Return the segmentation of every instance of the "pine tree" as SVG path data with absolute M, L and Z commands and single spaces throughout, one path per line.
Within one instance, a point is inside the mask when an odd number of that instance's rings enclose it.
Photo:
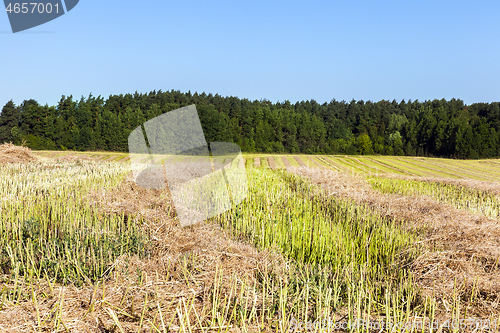
M 18 120 L 19 114 L 18 110 L 16 106 L 11 99 L 2 109 L 0 116 L 0 142 L 5 142 L 12 141 L 13 137 L 11 132 L 13 128 L 18 126 Z

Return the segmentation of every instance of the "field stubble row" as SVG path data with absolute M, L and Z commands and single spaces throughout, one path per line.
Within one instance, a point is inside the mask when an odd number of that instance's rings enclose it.
M 138 188 L 129 177 L 126 163 L 110 163 L 112 155 L 95 160 L 104 154 L 96 153 L 84 158 L 77 153 L 71 157 L 41 151 L 41 162 L 24 165 L 15 164 L 1 168 L 5 194 L 0 215 L 5 226 L 2 230 L 7 245 L 3 253 L 4 268 L 0 325 L 11 330 L 126 331 L 276 331 L 285 332 L 292 318 L 303 322 L 332 319 L 381 318 L 395 322 L 409 322 L 417 318 L 431 320 L 479 317 L 496 319 L 495 295 L 499 294 L 498 247 L 499 232 L 496 219 L 455 207 L 419 193 L 392 193 L 375 184 L 374 180 L 383 182 L 395 173 L 403 180 L 415 181 L 420 169 L 433 178 L 440 173 L 420 161 L 410 168 L 413 158 L 405 158 L 404 164 L 390 157 L 277 155 L 245 155 L 250 187 L 249 196 L 245 202 L 212 221 L 185 228 L 179 227 L 168 192 Z M 478 181 L 467 179 L 448 180 L 451 185 L 472 187 L 494 193 L 496 184 L 495 161 L 447 161 L 428 159 L 429 164 L 454 164 L 453 173 L 462 178 L 476 174 Z M 96 255 L 98 246 L 116 246 L 113 256 Z M 95 265 L 87 267 L 84 258 L 93 253 Z M 436 178 L 418 179 L 431 185 L 443 181 Z M 26 238 L 30 246 L 16 246 L 18 241 Z M 490 176 L 490 188 L 483 185 L 486 175 Z M 18 203 L 11 199 L 19 196 L 26 201 Z M 53 260 L 65 255 L 70 260 Z M 373 188 L 364 176 L 371 176 Z M 128 230 L 122 239 L 116 235 Z

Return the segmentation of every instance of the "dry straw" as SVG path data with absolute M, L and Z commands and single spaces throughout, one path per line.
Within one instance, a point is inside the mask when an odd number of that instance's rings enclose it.
M 395 194 L 384 194 L 372 189 L 365 177 L 325 170 L 302 168 L 289 169 L 298 174 L 309 177 L 314 183 L 319 184 L 332 195 L 354 199 L 359 203 L 365 203 L 376 209 L 381 214 L 403 222 L 407 229 L 414 230 L 423 237 L 416 245 L 421 245 L 423 254 L 409 265 L 416 278 L 416 283 L 423 288 L 423 295 L 437 298 L 443 318 L 449 317 L 452 308 L 459 298 L 463 311 L 468 311 L 469 316 L 475 316 L 479 318 L 487 318 L 492 315 L 499 316 L 498 304 L 500 292 L 500 273 L 498 269 L 498 261 L 500 253 L 500 228 L 498 220 L 453 207 L 449 204 L 441 203 L 425 195 L 408 196 Z M 498 184 L 468 180 L 445 180 L 445 183 L 495 192 L 498 188 Z M 429 182 L 443 182 L 443 179 L 434 179 L 426 178 L 418 180 Z M 416 179 L 400 176 L 393 176 L 394 179 Z
M 373 189 L 366 179 L 325 169 L 288 168 L 298 176 L 286 172 L 257 169 L 248 170 L 251 191 L 247 201 L 216 219 L 181 229 L 169 190 L 142 189 L 132 182 L 128 164 L 87 161 L 62 161 L 33 158 L 33 163 L 9 163 L 0 167 L 1 219 L 3 233 L 7 234 L 5 226 L 20 222 L 37 230 L 41 226 L 49 230 L 63 221 L 63 226 L 78 233 L 84 225 L 94 227 L 92 235 L 102 235 L 110 244 L 116 235 L 136 225 L 128 239 L 148 237 L 142 252 L 129 250 L 117 253 L 110 262 L 103 261 L 104 272 L 97 279 L 81 270 L 78 282 L 59 279 L 66 266 L 62 265 L 57 274 L 36 264 L 50 254 L 50 245 L 30 252 L 12 240 L 3 252 L 9 259 L 16 253 L 24 258 L 4 266 L 0 289 L 0 330 L 14 332 L 244 332 L 270 331 L 287 332 L 292 318 L 305 323 L 309 321 L 371 319 L 407 322 L 425 319 L 498 318 L 499 280 L 497 264 L 499 235 L 498 220 L 458 209 L 425 196 L 408 196 L 382 193 Z M 28 149 L 3 145 L 8 155 L 31 156 Z M 34 215 L 43 223 L 25 224 Z M 80 244 L 63 237 L 65 244 Z M 495 185 L 491 183 L 487 190 L 493 193 Z M 21 157 L 12 157 L 11 161 L 20 161 Z M 464 182 L 456 185 L 474 187 Z
M 5 143 L 0 145 L 0 164 L 7 163 L 31 162 L 37 160 L 37 157 L 33 154 L 29 148 L 21 146 L 16 146 L 11 143 Z

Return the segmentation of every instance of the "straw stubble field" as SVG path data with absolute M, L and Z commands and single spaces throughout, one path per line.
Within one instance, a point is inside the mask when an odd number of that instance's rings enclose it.
M 368 331 L 360 322 L 406 324 L 406 331 L 461 331 L 497 330 L 499 324 L 500 278 L 498 266 L 500 185 L 500 162 L 496 160 L 465 161 L 423 158 L 362 156 L 245 155 L 250 192 L 244 202 L 216 218 L 185 228 L 180 227 L 169 191 L 141 189 L 132 180 L 126 155 L 103 153 L 33 152 L 21 147 L 3 144 L 0 148 L 0 231 L 1 253 L 0 330 L 8 332 L 283 332 L 300 328 L 313 331 Z

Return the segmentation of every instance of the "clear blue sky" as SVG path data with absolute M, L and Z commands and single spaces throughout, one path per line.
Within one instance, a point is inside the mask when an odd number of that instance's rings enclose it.
M 174 90 L 211 93 L 259 100 L 265 98 L 274 102 L 288 100 L 292 102 L 313 99 L 321 103 L 333 100 L 419 100 L 460 98 L 467 103 L 500 101 L 500 1 L 372 1 L 263 1 L 259 0 L 221 1 L 111 1 L 82 0 L 74 9 L 60 18 L 25 32 L 12 34 L 6 13 L 0 15 L 0 107 L 12 98 L 17 105 L 25 99 L 33 98 L 43 104 L 55 105 L 63 94 L 76 96 L 101 95 L 107 98 L 111 94 Z

